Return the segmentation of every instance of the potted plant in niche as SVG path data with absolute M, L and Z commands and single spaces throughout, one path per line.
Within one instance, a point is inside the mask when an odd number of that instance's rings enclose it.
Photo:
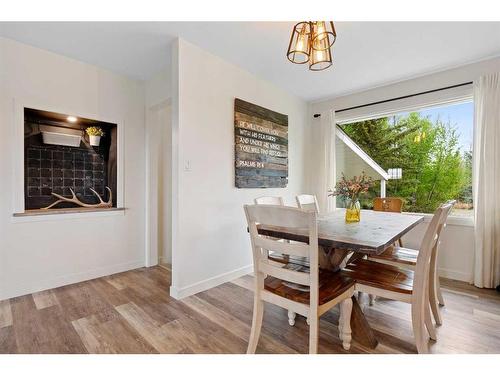
M 360 222 L 360 209 L 361 209 L 359 200 L 361 195 L 367 193 L 369 188 L 373 186 L 374 183 L 372 178 L 367 176 L 364 172 L 359 176 L 355 176 L 350 179 L 346 179 L 343 173 L 340 181 L 336 185 L 334 191 L 329 191 L 329 196 L 340 196 L 346 199 L 346 209 L 345 218 L 346 222 Z
M 91 147 L 92 146 L 99 146 L 101 137 L 105 135 L 104 134 L 103 130 L 99 127 L 95 126 L 91 126 L 91 127 L 86 128 L 86 133 L 88 134 Z

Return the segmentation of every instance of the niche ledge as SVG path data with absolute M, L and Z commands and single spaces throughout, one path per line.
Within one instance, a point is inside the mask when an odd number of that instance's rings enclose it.
M 115 216 L 120 215 L 124 215 L 126 209 L 122 207 L 118 208 L 113 207 L 111 208 L 90 208 L 77 207 L 73 208 L 67 208 L 44 210 L 37 209 L 33 210 L 28 210 L 21 212 L 13 213 L 12 218 L 13 222 L 40 221 L 58 219 L 90 217 Z

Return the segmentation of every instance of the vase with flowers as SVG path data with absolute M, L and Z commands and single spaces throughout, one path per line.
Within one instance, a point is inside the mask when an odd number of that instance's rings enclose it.
M 368 176 L 364 172 L 359 176 L 355 176 L 348 180 L 343 173 L 341 179 L 337 183 L 334 190 L 329 192 L 329 196 L 339 196 L 346 199 L 346 206 L 345 219 L 347 223 L 355 222 L 359 222 L 361 217 L 361 208 L 359 200 L 362 195 L 367 193 L 369 188 L 373 186 L 374 183 L 372 178 Z
M 99 127 L 95 126 L 91 126 L 91 127 L 86 128 L 86 132 L 89 137 L 89 141 L 91 146 L 99 146 L 100 142 L 102 136 L 104 136 L 104 131 Z

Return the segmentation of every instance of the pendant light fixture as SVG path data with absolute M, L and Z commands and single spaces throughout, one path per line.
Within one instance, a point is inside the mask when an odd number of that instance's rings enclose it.
M 308 62 L 310 53 L 311 45 L 311 37 L 310 39 L 311 31 L 310 22 L 303 21 L 296 24 L 293 29 L 287 55 L 287 57 L 292 63 L 299 64 L 304 64 Z
M 301 64 L 309 63 L 309 69 L 313 71 L 320 71 L 326 69 L 332 65 L 332 56 L 331 49 L 336 40 L 336 33 L 333 22 L 317 21 L 301 21 L 294 26 L 291 37 L 287 53 L 287 57 L 292 63 Z

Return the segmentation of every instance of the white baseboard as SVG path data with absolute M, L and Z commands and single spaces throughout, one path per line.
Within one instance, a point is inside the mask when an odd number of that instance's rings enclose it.
M 181 299 L 212 288 L 224 283 L 228 282 L 245 275 L 253 272 L 253 265 L 248 265 L 232 271 L 224 273 L 220 275 L 210 278 L 201 281 L 182 288 L 178 288 L 173 285 L 170 288 L 170 296 L 176 299 Z
M 7 289 L 0 289 L 0 301 L 7 299 L 25 295 L 80 282 L 97 278 L 134 269 L 144 267 L 144 260 L 136 261 L 117 264 L 77 273 L 57 277 L 53 279 L 38 281 L 33 281 L 29 283 L 12 285 Z
M 159 262 L 158 262 L 161 266 L 163 263 L 163 265 L 167 264 L 165 265 L 170 265 L 170 267 L 172 262 L 171 259 L 167 259 L 166 257 L 160 256 L 159 258 Z
M 440 277 L 442 277 L 446 278 L 460 281 L 469 282 L 472 280 L 472 275 L 469 273 L 467 273 L 450 269 L 444 268 L 439 268 L 438 273 Z

